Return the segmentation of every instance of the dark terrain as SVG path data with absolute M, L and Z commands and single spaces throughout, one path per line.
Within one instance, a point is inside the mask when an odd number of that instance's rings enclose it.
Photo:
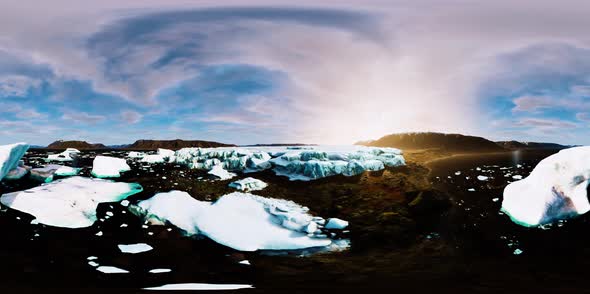
M 263 253 L 241 253 L 206 240 L 185 237 L 174 228 L 153 226 L 142 228 L 143 222 L 117 203 L 99 205 L 98 216 L 104 219 L 88 229 L 60 229 L 30 224 L 32 217 L 9 209 L 0 213 L 0 225 L 3 229 L 3 240 L 0 244 L 0 274 L 3 278 L 2 287 L 8 291 L 45 292 L 61 292 L 68 290 L 105 292 L 110 288 L 132 293 L 143 287 L 193 282 L 254 284 L 255 289 L 243 292 L 293 292 L 310 293 L 334 291 L 407 291 L 413 293 L 579 293 L 586 285 L 586 260 L 590 260 L 587 232 L 589 218 L 585 216 L 542 229 L 520 227 L 499 212 L 503 187 L 512 180 L 508 173 L 526 176 L 539 161 L 556 150 L 532 151 L 525 151 L 429 158 L 423 155 L 427 162 L 410 160 L 406 166 L 350 177 L 331 177 L 309 182 L 291 182 L 268 171 L 248 175 L 269 183 L 269 187 L 254 194 L 293 200 L 310 208 L 312 214 L 327 217 L 338 217 L 350 221 L 351 250 L 298 257 L 303 251 L 280 256 Z M 134 169 L 116 181 L 139 182 L 145 191 L 130 198 L 131 202 L 151 197 L 154 193 L 176 189 L 189 192 L 195 199 L 212 200 L 233 190 L 227 187 L 228 181 L 197 181 L 206 173 L 171 164 L 149 165 L 129 161 Z M 148 242 L 155 250 L 135 255 L 119 253 L 116 244 Z M 130 270 L 129 274 L 102 274 L 86 263 L 89 256 L 97 256 L 98 264 L 116 266 Z M 39 185 L 29 178 L 13 182 L 3 182 L 0 187 L 2 194 Z M 73 165 L 84 167 L 83 175 L 88 176 L 94 152 L 87 152 Z M 47 152 L 35 151 L 26 155 L 25 162 L 35 165 Z M 171 268 L 172 273 L 152 274 L 146 272 L 154 268 Z M 102 151 L 112 156 L 124 156 L 123 151 Z M 477 181 L 477 175 L 489 175 L 490 181 Z M 251 267 L 237 263 L 245 258 L 251 262 Z M 113 212 L 113 217 L 104 220 L 107 210 Z M 519 255 L 513 254 L 516 249 L 524 251 Z M 95 236 L 99 230 L 105 235 Z

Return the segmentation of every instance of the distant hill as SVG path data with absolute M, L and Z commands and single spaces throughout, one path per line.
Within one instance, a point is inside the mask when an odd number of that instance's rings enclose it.
M 144 150 L 154 150 L 158 148 L 162 148 L 175 150 L 183 148 L 192 147 L 226 147 L 235 146 L 237 145 L 226 144 L 217 142 L 196 140 L 183 140 L 177 139 L 175 140 L 138 140 L 132 144 L 125 147 L 125 149 Z
M 409 150 L 427 149 L 431 149 L 435 148 L 455 152 L 476 152 L 485 151 L 489 152 L 498 151 L 505 151 L 505 149 L 494 142 L 481 137 L 461 135 L 462 134 L 449 134 L 428 132 L 422 133 L 403 133 L 387 135 L 377 140 L 365 141 L 357 142 L 356 145 L 360 145 L 380 147 L 392 147 Z
M 50 149 L 64 149 L 68 148 L 85 149 L 104 149 L 108 148 L 104 145 L 99 143 L 96 144 L 90 143 L 83 141 L 73 141 L 75 140 L 69 141 L 59 140 L 50 144 L 45 148 Z
M 499 141 L 495 143 L 506 149 L 512 150 L 531 149 L 565 149 L 571 147 L 571 146 L 562 145 L 555 143 L 532 142 L 522 142 L 511 140 L 513 141 Z

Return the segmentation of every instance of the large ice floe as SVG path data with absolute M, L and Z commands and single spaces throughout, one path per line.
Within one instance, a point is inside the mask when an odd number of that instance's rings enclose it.
M 16 144 L 4 145 L 0 146 L 0 181 L 10 172 L 14 169 L 17 169 L 19 166 L 19 161 L 29 148 L 29 145 L 25 143 L 14 143 Z M 20 171 L 16 171 L 12 173 L 17 173 Z
M 335 175 L 351 176 L 360 174 L 365 171 L 376 171 L 381 170 L 388 166 L 399 166 L 405 164 L 402 152 L 394 148 L 381 148 L 350 145 L 352 146 L 308 146 L 304 148 L 300 147 L 231 147 L 209 148 L 185 148 L 178 150 L 172 158 L 174 162 L 187 165 L 191 168 L 210 170 L 216 169 L 215 173 L 219 174 L 221 168 L 227 171 L 254 172 L 272 168 L 277 175 L 287 176 L 292 180 L 300 180 L 307 181 Z
M 66 150 L 58 154 L 52 154 L 48 155 L 47 160 L 48 161 L 73 161 L 73 160 L 80 151 L 78 149 L 72 148 L 67 148 Z
M 91 172 L 93 176 L 101 178 L 107 178 L 120 177 L 120 173 L 131 170 L 125 159 L 118 158 L 105 156 L 96 156 L 93 162 L 93 168 Z
M 308 209 L 290 201 L 279 199 L 266 198 L 246 193 L 235 192 L 223 196 L 214 202 L 200 201 L 193 198 L 186 192 L 175 191 L 164 193 L 159 193 L 147 200 L 142 201 L 135 205 L 129 206 L 132 212 L 145 218 L 153 223 L 169 223 L 181 229 L 190 235 L 203 235 L 218 243 L 240 251 L 273 250 L 292 250 L 308 248 L 330 246 L 332 242 L 318 226 L 326 221 L 319 217 L 314 217 L 307 213 Z
M 139 184 L 133 183 L 114 182 L 109 180 L 80 177 L 76 176 L 67 178 L 22 191 L 4 194 L 0 198 L 0 202 L 5 206 L 33 215 L 39 223 L 57 227 L 78 228 L 91 226 L 96 220 L 96 209 L 99 203 L 120 201 L 131 195 L 141 192 L 142 188 Z
M 502 205 L 502 209 L 515 223 L 525 226 L 535 226 L 550 223 L 557 220 L 574 217 L 588 212 L 590 208 L 587 192 L 587 188 L 590 181 L 590 146 L 565 149 L 544 159 L 538 163 L 529 176 L 524 179 L 511 183 L 504 189 Z

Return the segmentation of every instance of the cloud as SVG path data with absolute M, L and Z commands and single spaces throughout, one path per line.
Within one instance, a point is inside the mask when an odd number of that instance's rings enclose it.
M 26 109 L 28 110 L 24 110 L 16 112 L 15 116 L 18 118 L 23 119 L 36 119 L 45 118 L 48 116 L 37 111 L 33 109 Z
M 64 120 L 74 121 L 75 122 L 87 124 L 96 124 L 105 121 L 106 117 L 101 115 L 95 115 L 84 112 L 78 112 L 66 110 L 63 114 L 61 118 Z
M 529 118 L 525 118 L 516 122 L 514 126 L 521 127 L 534 127 L 544 129 L 561 129 L 574 128 L 578 126 L 578 125 L 572 122 L 568 121 L 551 119 Z
M 135 124 L 141 121 L 143 117 L 143 115 L 135 111 L 130 111 L 129 110 L 121 112 L 121 119 L 125 122 L 129 124 Z

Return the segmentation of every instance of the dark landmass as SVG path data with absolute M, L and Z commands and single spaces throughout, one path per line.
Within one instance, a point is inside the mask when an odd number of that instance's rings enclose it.
M 91 149 L 95 150 L 100 149 L 105 149 L 108 147 L 103 144 L 97 143 L 90 143 L 83 141 L 74 141 L 76 140 L 69 141 L 59 140 L 50 144 L 45 148 L 48 149 L 65 149 L 69 148 L 84 149 Z
M 357 145 L 380 147 L 394 147 L 404 150 L 438 149 L 442 151 L 459 152 L 500 152 L 506 150 L 494 142 L 481 137 L 461 135 L 462 134 L 449 134 L 428 132 L 422 133 L 403 133 L 387 135 L 377 140 L 363 141 L 355 143 Z
M 556 150 L 569 148 L 572 146 L 563 145 L 555 143 L 533 142 L 522 142 L 511 140 L 513 141 L 498 141 L 495 143 L 506 149 L 511 150 L 535 149 L 556 149 Z
M 231 147 L 237 145 L 221 143 L 212 141 L 192 140 L 186 140 L 176 139 L 174 140 L 138 140 L 132 144 L 123 149 L 140 150 L 154 150 L 159 148 L 163 148 L 167 149 L 176 150 L 183 148 L 192 147 L 200 147 L 204 148 L 213 147 Z

